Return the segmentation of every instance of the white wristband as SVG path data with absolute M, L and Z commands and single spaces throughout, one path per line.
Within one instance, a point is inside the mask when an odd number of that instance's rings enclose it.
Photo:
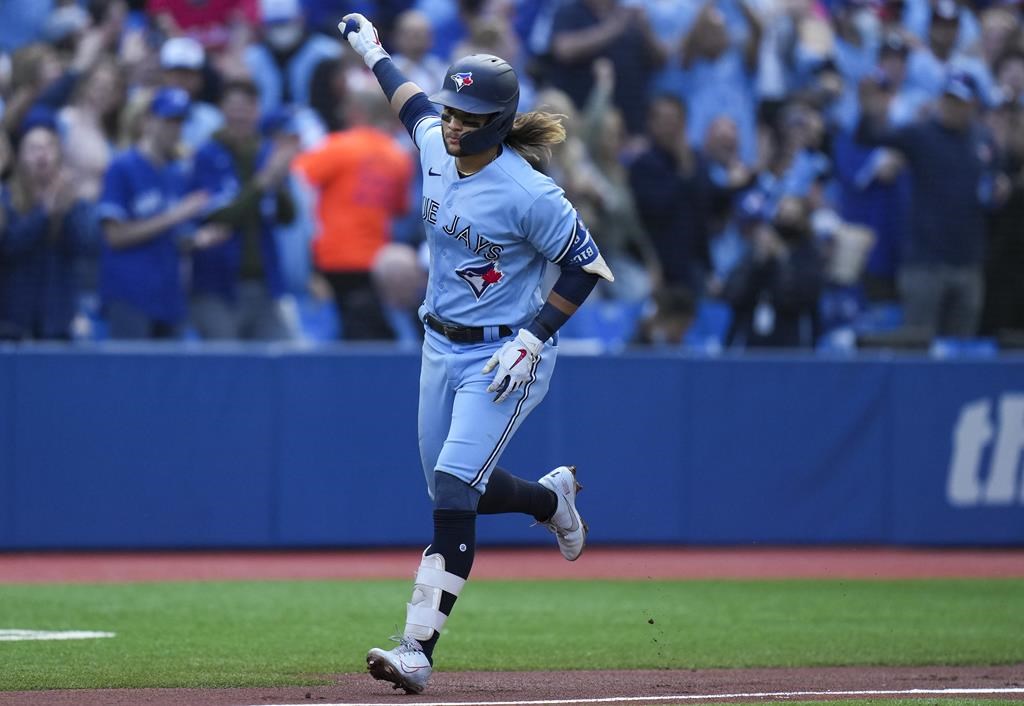
M 363 57 L 364 61 L 368 67 L 372 70 L 376 63 L 385 58 L 389 58 L 390 56 L 387 51 L 380 46 L 377 46 L 367 51 Z

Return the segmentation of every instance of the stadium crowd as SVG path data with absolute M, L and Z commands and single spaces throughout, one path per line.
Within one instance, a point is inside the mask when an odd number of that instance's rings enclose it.
M 0 338 L 19 340 L 143 339 L 414 340 L 422 333 L 414 314 L 426 281 L 416 150 L 384 102 L 374 80 L 336 31 L 337 18 L 354 10 L 372 18 L 400 69 L 428 92 L 438 88 L 452 57 L 478 52 L 498 54 L 518 68 L 522 110 L 541 108 L 563 114 L 568 136 L 544 168 L 578 207 L 617 278 L 601 284 L 563 333 L 651 345 L 812 348 L 873 345 L 926 347 L 941 339 L 992 340 L 1002 347 L 1020 346 L 1024 335 L 1024 34 L 1019 1 L 987 0 L 34 0 L 0 5 Z

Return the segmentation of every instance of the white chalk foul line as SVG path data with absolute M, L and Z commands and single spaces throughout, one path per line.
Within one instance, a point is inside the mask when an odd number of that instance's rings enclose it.
M 681 701 L 700 701 L 726 699 L 790 699 L 796 697 L 807 697 L 826 696 L 831 697 L 941 695 L 947 696 L 968 695 L 1024 694 L 1024 688 L 962 688 L 928 689 L 821 691 L 761 692 L 717 694 L 700 694 L 591 698 L 545 700 L 497 701 L 416 702 L 416 706 L 557 706 L 571 704 L 594 704 Z M 344 703 L 323 704 L 320 706 L 394 706 L 395 702 L 371 703 L 348 702 Z M 268 706 L 305 706 L 305 704 L 278 704 Z
M 0 629 L 0 641 L 29 641 L 52 640 L 73 640 L 107 638 L 115 637 L 116 633 L 108 632 L 86 631 L 51 631 L 16 629 Z

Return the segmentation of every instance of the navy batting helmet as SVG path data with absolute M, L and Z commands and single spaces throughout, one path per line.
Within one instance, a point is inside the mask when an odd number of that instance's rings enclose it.
M 440 91 L 430 96 L 430 100 L 443 106 L 468 113 L 494 116 L 485 126 L 462 136 L 460 144 L 464 153 L 473 154 L 482 152 L 501 143 L 511 130 L 518 107 L 519 95 L 519 83 L 514 70 L 510 64 L 499 57 L 487 54 L 475 54 L 463 58 L 453 63 L 448 69 Z

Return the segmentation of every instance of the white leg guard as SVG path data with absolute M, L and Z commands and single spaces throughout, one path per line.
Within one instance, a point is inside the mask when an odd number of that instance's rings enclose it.
M 448 616 L 439 610 L 443 591 L 458 597 L 465 583 L 464 579 L 446 571 L 444 557 L 437 553 L 423 556 L 416 576 L 411 600 L 407 605 L 407 619 L 404 634 L 417 640 L 429 640 L 435 631 L 440 632 Z

